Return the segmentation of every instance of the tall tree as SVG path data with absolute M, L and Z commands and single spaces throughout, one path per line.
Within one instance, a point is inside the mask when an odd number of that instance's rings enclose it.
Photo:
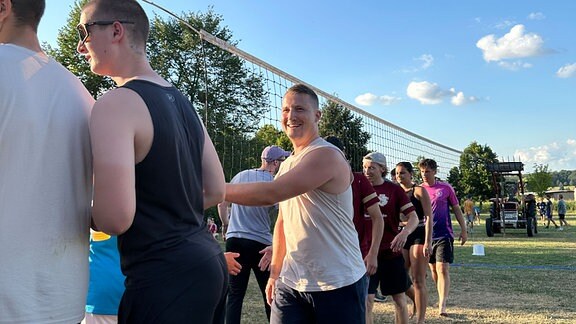
M 487 200 L 493 196 L 493 190 L 491 182 L 491 175 L 486 169 L 486 164 L 497 162 L 497 156 L 487 144 L 483 146 L 474 141 L 469 146 L 465 148 L 460 158 L 460 162 L 459 166 L 460 176 L 459 186 L 461 189 L 463 195 L 472 197 L 475 200 Z
M 113 82 L 110 78 L 99 76 L 91 72 L 89 64 L 77 51 L 78 39 L 78 35 L 76 27 L 79 21 L 82 6 L 89 0 L 77 0 L 71 6 L 71 10 L 68 14 L 66 24 L 59 29 L 57 37 L 57 47 L 53 47 L 45 43 L 43 45 L 44 49 L 47 53 L 77 76 L 78 76 L 88 90 L 95 98 L 114 86 Z
M 526 183 L 529 190 L 535 192 L 539 197 L 543 197 L 548 188 L 552 186 L 552 176 L 549 170 L 548 165 L 540 164 L 534 164 L 534 172 L 526 176 Z
M 363 125 L 362 118 L 358 116 L 354 117 L 353 113 L 348 109 L 337 103 L 332 101 L 327 101 L 322 107 L 322 117 L 319 124 L 320 135 L 324 137 L 330 135 L 338 137 L 343 142 L 345 153 L 350 161 L 353 170 L 361 170 L 362 161 L 362 157 L 368 153 L 367 144 L 370 138 L 370 134 L 362 129 Z
M 465 196 L 463 190 L 461 186 L 461 177 L 459 168 L 455 166 L 449 170 L 449 173 L 447 177 L 446 181 L 451 184 L 458 198 L 462 198 Z

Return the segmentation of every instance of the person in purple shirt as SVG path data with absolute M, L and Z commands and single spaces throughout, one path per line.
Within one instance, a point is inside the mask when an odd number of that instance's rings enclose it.
M 439 299 L 439 314 L 442 316 L 448 316 L 446 309 L 446 302 L 448 298 L 450 286 L 450 277 L 449 273 L 450 265 L 454 259 L 454 235 L 451 222 L 450 211 L 450 206 L 455 215 L 460 226 L 461 230 L 459 237 L 460 243 L 462 246 L 467 240 L 466 224 L 460 208 L 458 198 L 449 183 L 438 181 L 435 176 L 437 172 L 437 162 L 431 159 L 424 159 L 419 162 L 419 167 L 423 181 L 422 187 L 426 189 L 430 197 L 432 209 L 433 230 L 432 233 L 432 250 L 430 254 L 429 266 L 438 291 Z

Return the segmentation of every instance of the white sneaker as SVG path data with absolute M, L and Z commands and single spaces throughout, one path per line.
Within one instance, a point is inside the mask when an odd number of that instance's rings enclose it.
M 563 227 L 559 227 L 558 230 L 559 231 L 563 231 Z

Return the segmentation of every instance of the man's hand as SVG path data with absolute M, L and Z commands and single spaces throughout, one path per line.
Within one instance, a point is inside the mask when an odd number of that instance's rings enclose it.
M 263 255 L 258 265 L 260 270 L 263 271 L 270 270 L 270 266 L 272 258 L 272 246 L 267 246 L 267 247 L 260 251 L 258 252 Z
M 432 248 L 432 246 L 430 242 L 425 242 L 423 246 L 423 254 L 425 258 L 429 258 L 431 254 Z
M 467 239 L 467 232 L 465 228 L 463 231 L 461 231 L 459 238 L 460 241 L 460 245 L 464 245 L 466 243 Z
M 402 230 L 399 234 L 398 233 L 391 243 L 391 248 L 393 252 L 401 252 L 407 240 L 408 235 L 407 231 Z
M 270 305 L 271 305 L 274 298 L 275 286 L 276 279 L 274 278 L 269 278 L 265 289 L 267 303 Z
M 371 276 L 375 274 L 377 270 L 378 265 L 377 258 L 377 253 L 373 255 L 372 256 L 369 252 L 364 259 L 367 274 Z
M 240 272 L 242 268 L 241 264 L 236 261 L 235 258 L 239 257 L 241 255 L 239 253 L 231 252 L 225 252 L 224 255 L 225 256 L 229 275 L 236 275 Z

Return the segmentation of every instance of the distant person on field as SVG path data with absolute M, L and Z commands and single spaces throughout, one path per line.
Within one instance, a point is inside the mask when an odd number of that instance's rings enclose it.
M 224 174 L 213 144 L 190 100 L 153 70 L 145 53 L 149 30 L 149 19 L 138 1 L 92 0 L 83 5 L 78 26 L 79 41 L 76 49 L 87 61 L 93 73 L 111 77 L 118 87 L 102 95 L 97 101 L 92 112 L 90 127 L 94 164 L 94 197 L 92 215 L 95 227 L 110 235 L 118 235 L 122 271 L 126 277 L 124 294 L 119 308 L 118 323 L 224 323 L 225 303 L 228 285 L 226 262 L 221 247 L 209 232 L 204 217 L 204 210 L 223 201 L 225 187 Z
M 363 323 L 365 319 L 366 269 L 359 246 L 358 237 L 353 223 L 352 174 L 350 166 L 342 152 L 319 136 L 318 125 L 322 114 L 316 93 L 305 84 L 296 84 L 289 88 L 283 97 L 281 123 L 283 129 L 293 145 L 295 151 L 281 165 L 274 181 L 234 184 L 226 185 L 226 200 L 237 204 L 257 206 L 279 204 L 279 215 L 274 229 L 272 258 L 270 276 L 266 289 L 268 302 L 272 304 L 271 323 Z
M 553 223 L 556 229 L 560 229 L 560 228 L 554 220 L 553 217 L 553 210 L 554 210 L 550 195 L 546 195 L 545 210 L 546 220 L 547 222 L 545 228 L 548 229 L 551 221 Z
M 270 321 L 270 307 L 266 301 L 265 289 L 270 273 L 267 268 L 272 254 L 265 254 L 265 249 L 272 245 L 271 222 L 271 214 L 276 213 L 277 209 L 276 205 L 260 206 L 245 206 L 231 203 L 224 201 L 218 205 L 218 212 L 224 226 L 227 226 L 226 236 L 226 251 L 239 253 L 237 260 L 242 265 L 239 274 L 229 276 L 229 289 L 226 310 L 226 324 L 240 323 L 244 298 L 247 291 L 251 270 L 254 274 L 261 292 L 267 317 Z M 261 154 L 261 164 L 259 168 L 245 170 L 240 172 L 233 177 L 230 183 L 243 183 L 272 181 L 282 162 L 291 154 L 275 145 L 265 147 Z M 263 257 L 266 264 L 262 269 L 261 264 Z
M 44 53 L 37 36 L 38 27 L 45 8 L 45 0 L 0 0 L 0 261 L 0 323 L 78 323 L 84 318 L 89 274 L 88 256 L 89 246 L 90 203 L 92 193 L 92 170 L 89 131 L 89 119 L 94 100 L 78 78 Z M 57 2 L 51 0 L 50 5 L 58 6 Z
M 414 232 L 418 225 L 418 217 L 413 205 L 401 186 L 385 179 L 388 172 L 385 156 L 378 152 L 372 152 L 362 158 L 364 174 L 373 186 L 380 199 L 380 208 L 385 222 L 383 236 L 378 257 L 378 268 L 375 274 L 370 277 L 368 295 L 369 301 L 368 305 L 372 306 L 376 290 L 379 285 L 383 295 L 391 295 L 395 306 L 395 323 L 408 323 L 408 314 L 405 294 L 412 284 L 405 266 L 403 254 L 403 249 L 410 234 Z M 406 226 L 400 231 L 400 222 L 406 222 Z
M 448 316 L 446 309 L 446 305 L 449 294 L 450 284 L 450 265 L 454 260 L 454 235 L 452 227 L 450 212 L 450 207 L 455 215 L 461 230 L 459 236 L 460 244 L 464 245 L 467 240 L 466 222 L 464 219 L 458 200 L 452 186 L 446 182 L 438 181 L 435 176 L 437 172 L 437 164 L 435 160 L 431 159 L 424 159 L 419 162 L 419 167 L 423 181 L 422 187 L 426 189 L 430 197 L 433 216 L 432 251 L 430 256 L 429 265 L 432 275 L 437 287 L 439 299 L 439 315 L 444 316 Z
M 125 278 L 120 269 L 120 258 L 117 246 L 117 238 L 104 233 L 91 230 L 90 243 L 90 280 L 86 305 L 86 316 L 83 323 L 90 324 L 113 324 L 118 322 L 118 309 L 121 298 L 124 292 L 124 282 Z
M 557 210 L 559 217 L 560 229 L 563 229 L 562 226 L 568 226 L 568 224 L 565 219 L 566 214 L 567 210 L 566 203 L 562 194 L 559 195 L 559 200 L 557 204 Z
M 471 231 L 474 225 L 474 217 L 475 219 L 474 210 L 474 202 L 469 198 L 471 197 L 467 197 L 463 205 L 464 212 L 467 223 L 467 228 Z
M 480 221 L 480 216 L 481 210 L 480 206 L 474 206 L 474 217 L 477 222 L 478 225 L 480 225 L 481 219 Z

